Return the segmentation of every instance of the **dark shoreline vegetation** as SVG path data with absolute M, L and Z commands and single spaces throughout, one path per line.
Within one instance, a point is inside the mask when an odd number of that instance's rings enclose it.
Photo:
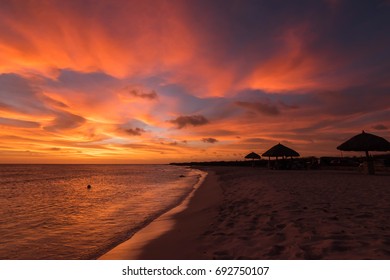
M 308 169 L 323 169 L 355 168 L 362 164 L 366 159 L 363 157 L 355 157 L 306 157 L 290 159 L 290 158 L 274 160 L 276 159 L 267 160 L 263 158 L 259 160 L 223 161 L 186 162 L 177 162 L 169 163 L 169 165 L 186 166 L 241 166 L 270 168 L 275 169 L 276 164 L 279 169 L 293 169 L 297 170 Z M 378 155 L 373 155 L 372 157 L 376 165 L 382 166 L 387 168 L 390 167 L 390 154 L 382 154 Z

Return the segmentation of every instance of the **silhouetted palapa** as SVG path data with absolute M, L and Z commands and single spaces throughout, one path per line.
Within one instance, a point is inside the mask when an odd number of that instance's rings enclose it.
M 256 153 L 252 152 L 245 156 L 245 159 L 253 159 L 251 160 L 257 159 L 261 159 L 261 156 Z
M 373 165 L 369 163 L 369 151 L 390 151 L 390 143 L 385 139 L 376 135 L 371 134 L 367 133 L 363 130 L 361 134 L 354 136 L 348 140 L 337 147 L 338 150 L 347 151 L 365 151 L 366 157 L 368 164 L 368 174 L 374 174 L 374 170 Z
M 262 154 L 262 156 L 273 157 L 277 157 L 275 158 L 282 157 L 298 157 L 300 156 L 298 152 L 279 143 L 271 148 L 269 150 Z
M 351 138 L 337 147 L 338 150 L 347 151 L 362 151 L 366 152 L 366 156 L 368 157 L 368 151 L 390 151 L 390 143 L 385 139 L 381 137 L 362 131 L 362 133 L 355 136 Z
M 261 156 L 256 153 L 252 152 L 245 156 L 245 159 L 252 159 L 252 167 L 254 167 L 254 160 L 257 159 L 261 159 Z

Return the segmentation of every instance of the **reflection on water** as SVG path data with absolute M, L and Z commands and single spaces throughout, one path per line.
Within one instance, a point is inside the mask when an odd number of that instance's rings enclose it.
M 199 172 L 181 167 L 161 165 L 0 165 L 0 259 L 88 259 L 97 257 L 119 243 L 127 239 L 137 230 L 159 214 L 177 204 L 192 188 L 199 178 Z

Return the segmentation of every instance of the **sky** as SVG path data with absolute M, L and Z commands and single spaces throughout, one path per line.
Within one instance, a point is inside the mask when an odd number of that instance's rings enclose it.
M 175 161 L 240 160 L 251 151 L 261 154 L 279 142 L 296 150 L 303 156 L 339 156 L 336 146 L 364 130 L 390 140 L 390 0 L 298 0 L 292 1 L 242 0 L 152 0 L 115 0 L 41 0 L 6 0 L 0 2 L 0 163 L 166 163 Z

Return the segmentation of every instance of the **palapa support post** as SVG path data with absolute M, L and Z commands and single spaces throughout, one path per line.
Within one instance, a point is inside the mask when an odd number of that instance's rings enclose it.
M 367 168 L 366 173 L 370 175 L 375 175 L 375 171 L 373 158 L 372 160 L 370 157 L 368 151 L 365 151 L 366 155 L 366 164 Z

